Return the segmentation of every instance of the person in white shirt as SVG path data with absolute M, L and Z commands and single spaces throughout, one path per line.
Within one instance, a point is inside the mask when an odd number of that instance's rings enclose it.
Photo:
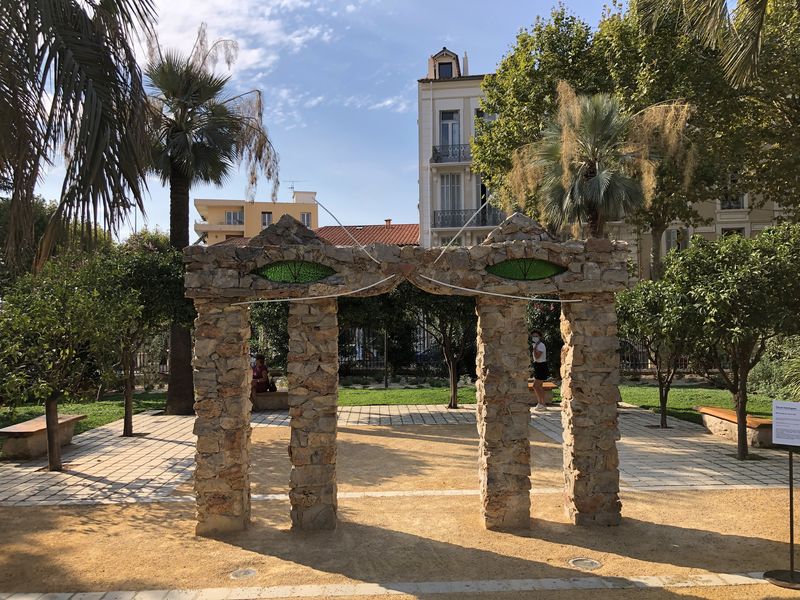
M 533 409 L 538 412 L 546 411 L 545 395 L 542 385 L 549 377 L 549 369 L 547 361 L 547 352 L 545 344 L 541 340 L 541 332 L 535 329 L 532 333 L 532 351 L 534 366 L 534 392 L 537 398 L 537 404 Z

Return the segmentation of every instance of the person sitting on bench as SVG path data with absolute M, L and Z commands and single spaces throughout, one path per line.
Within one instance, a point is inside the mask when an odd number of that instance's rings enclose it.
M 276 385 L 270 380 L 268 370 L 265 364 L 265 356 L 262 354 L 258 354 L 253 369 L 251 387 L 251 398 L 257 393 L 270 392 L 276 392 Z

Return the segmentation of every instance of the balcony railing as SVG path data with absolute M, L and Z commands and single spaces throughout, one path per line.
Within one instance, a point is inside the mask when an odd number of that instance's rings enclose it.
M 471 162 L 471 150 L 469 144 L 461 144 L 459 145 L 449 145 L 433 146 L 431 161 L 433 163 L 466 162 Z
M 465 210 L 444 210 L 434 211 L 433 218 L 433 228 L 451 228 L 462 227 L 470 218 L 474 213 L 476 209 L 467 209 Z M 484 207 L 470 224 L 470 227 L 479 227 L 496 226 L 502 223 L 506 216 L 503 212 L 496 208 L 492 207 Z

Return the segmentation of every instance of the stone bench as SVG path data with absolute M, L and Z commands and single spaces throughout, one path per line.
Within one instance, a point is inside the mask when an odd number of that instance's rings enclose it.
M 33 419 L 0 429 L 0 436 L 6 438 L 2 448 L 2 457 L 9 459 L 30 459 L 45 456 L 47 451 L 46 416 L 41 416 Z M 80 420 L 85 419 L 88 415 L 67 415 L 63 414 L 58 416 L 58 433 L 61 446 L 70 445 L 74 432 L 75 424 Z
M 558 385 L 550 381 L 546 381 L 542 384 L 542 388 L 544 392 L 545 403 L 550 404 L 552 401 L 553 390 L 558 388 Z M 536 404 L 538 401 L 535 394 L 534 387 L 534 381 L 532 378 L 528 380 L 528 388 L 532 394 L 530 402 L 532 404 Z
M 254 395 L 252 410 L 258 412 L 272 410 L 288 410 L 288 391 L 278 391 L 274 392 L 261 392 Z
M 737 416 L 734 410 L 715 407 L 702 407 L 696 407 L 697 412 L 701 415 L 704 425 L 709 432 L 733 441 L 737 441 Z M 765 448 L 772 447 L 772 420 L 748 415 L 746 421 L 748 446 Z

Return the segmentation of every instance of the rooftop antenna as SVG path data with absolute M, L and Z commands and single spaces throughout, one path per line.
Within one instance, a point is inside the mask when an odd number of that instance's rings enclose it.
M 292 191 L 292 194 L 295 190 L 295 183 L 308 181 L 306 180 L 287 180 L 289 184 L 288 188 Z

